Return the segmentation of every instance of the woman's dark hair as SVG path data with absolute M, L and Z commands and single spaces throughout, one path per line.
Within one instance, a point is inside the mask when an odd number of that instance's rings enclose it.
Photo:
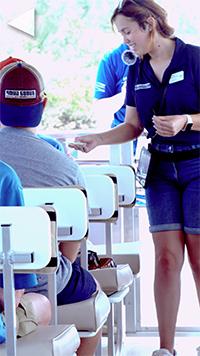
M 140 27 L 145 28 L 145 26 L 149 17 L 153 17 L 156 21 L 156 28 L 159 33 L 164 37 L 170 37 L 174 34 L 174 29 L 168 24 L 167 19 L 167 12 L 159 5 L 153 0 L 122 0 L 114 11 L 111 19 L 111 23 L 113 27 L 115 22 L 116 16 L 120 14 L 124 16 L 132 19 L 132 20 L 137 22 Z

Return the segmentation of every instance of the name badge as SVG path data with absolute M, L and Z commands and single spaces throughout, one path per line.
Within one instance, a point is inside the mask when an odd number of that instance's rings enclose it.
M 169 81 L 169 84 L 175 83 L 180 81 L 184 80 L 184 72 L 182 71 L 178 71 L 180 72 L 174 73 L 172 74 Z
M 136 84 L 134 88 L 136 92 L 137 90 L 150 89 L 151 88 L 151 84 L 149 83 L 146 83 L 142 84 Z

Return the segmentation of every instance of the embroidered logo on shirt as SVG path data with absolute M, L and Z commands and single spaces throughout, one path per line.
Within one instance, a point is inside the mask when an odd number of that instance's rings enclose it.
M 170 84 L 178 82 L 184 80 L 184 72 L 182 71 L 178 71 L 180 72 L 173 73 L 170 78 L 169 83 Z
M 139 84 L 135 85 L 135 90 L 151 89 L 149 88 L 151 88 L 151 84 L 149 83 L 145 83 L 143 84 Z
M 8 99 L 35 99 L 37 97 L 36 94 L 36 90 L 24 90 L 6 89 L 5 92 L 5 98 Z

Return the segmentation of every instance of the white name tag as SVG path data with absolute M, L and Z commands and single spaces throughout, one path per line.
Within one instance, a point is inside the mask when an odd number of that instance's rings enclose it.
M 5 98 L 8 99 L 35 99 L 37 97 L 36 94 L 36 90 L 34 89 L 29 90 L 29 89 L 20 90 L 16 89 L 6 89 L 5 92 Z
M 135 90 L 138 91 L 136 90 L 150 89 L 151 88 L 151 84 L 149 83 L 145 83 L 143 84 L 139 84 L 135 85 Z
M 184 79 L 184 72 L 182 71 L 175 73 L 172 74 L 170 80 L 169 79 L 169 84 L 170 84 L 181 81 Z

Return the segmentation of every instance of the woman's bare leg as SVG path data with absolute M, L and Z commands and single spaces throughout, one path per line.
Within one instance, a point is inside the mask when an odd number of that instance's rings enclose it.
M 199 303 L 200 305 L 200 235 L 186 235 L 186 243 L 188 254 L 188 256 L 194 279 L 196 286 Z
M 172 352 L 173 352 L 175 331 L 177 316 L 180 299 L 180 275 L 184 259 L 184 241 L 185 237 L 183 231 L 163 231 L 165 232 L 154 233 L 153 238 L 155 249 L 155 272 L 154 291 L 158 322 L 160 339 L 160 348 L 165 348 Z

